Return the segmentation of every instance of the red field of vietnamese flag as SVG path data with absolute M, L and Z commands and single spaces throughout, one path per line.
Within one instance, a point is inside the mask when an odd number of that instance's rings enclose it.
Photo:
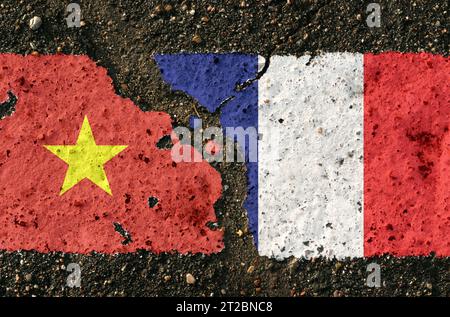
M 0 120 L 0 249 L 15 250 L 23 249 L 43 252 L 56 251 L 87 253 L 94 251 L 106 253 L 134 251 L 138 249 L 147 249 L 156 252 L 169 251 L 210 253 L 223 249 L 222 232 L 209 229 L 207 223 L 216 221 L 213 205 L 221 193 L 221 176 L 207 163 L 174 163 L 171 158 L 170 149 L 160 149 L 155 145 L 163 136 L 172 134 L 171 116 L 160 112 L 143 112 L 129 100 L 116 95 L 106 71 L 84 56 L 38 56 L 0 55 L 0 96 L 6 96 L 9 90 L 18 98 L 14 113 Z M 127 232 L 131 240 L 117 232 L 118 225 Z M 116 149 L 108 153 L 102 151 L 101 145 Z M 76 150 L 75 144 L 91 144 Z M 69 159 L 70 151 L 77 152 Z M 67 151 L 65 157 L 58 151 Z M 102 155 L 104 160 L 97 160 Z

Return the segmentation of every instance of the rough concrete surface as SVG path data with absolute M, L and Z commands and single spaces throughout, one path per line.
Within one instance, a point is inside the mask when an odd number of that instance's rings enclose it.
M 6 95 L 7 88 L 16 95 L 15 112 L 0 121 L 0 144 L 3 150 L 0 156 L 0 201 L 1 247 L 10 250 L 62 251 L 77 253 L 101 252 L 106 253 L 134 251 L 140 249 L 158 252 L 177 250 L 182 253 L 213 253 L 223 249 L 223 232 L 209 227 L 205 224 L 218 222 L 212 205 L 221 197 L 221 175 L 206 162 L 174 163 L 171 150 L 157 148 L 158 141 L 166 135 L 172 135 L 171 117 L 165 112 L 144 112 L 127 99 L 122 98 L 115 93 L 105 69 L 97 66 L 86 56 L 23 56 L 6 54 L 0 56 L 1 73 L 0 94 Z M 85 126 L 85 120 L 91 124 L 95 144 L 125 146 L 119 154 L 104 166 L 108 191 L 100 187 L 95 178 L 75 180 L 72 184 L 75 188 L 65 188 L 73 164 L 79 164 L 82 170 L 91 170 L 101 163 L 86 156 L 83 162 L 65 162 L 57 157 L 69 154 L 82 158 L 83 153 L 75 154 L 74 144 L 79 143 L 78 134 Z M 116 223 L 131 236 L 129 243 L 123 243 L 125 237 L 116 231 Z M 157 198 L 158 203 L 151 208 L 148 202 L 149 197 Z M 91 153 L 97 158 L 101 153 Z
M 343 258 L 363 256 L 363 107 L 363 54 L 329 53 L 315 57 L 310 63 L 310 56 L 295 57 L 273 56 L 268 72 L 259 80 L 259 133 L 266 137 L 259 142 L 259 249 L 262 255 L 284 258 L 291 256 L 310 258 L 319 256 Z
M 0 3 L 0 51 L 21 54 L 86 54 L 99 65 L 106 68 L 118 95 L 129 98 L 144 111 L 164 111 L 170 115 L 174 125 L 188 125 L 190 116 L 199 113 L 207 126 L 220 124 L 220 113 L 210 113 L 185 93 L 172 91 L 169 85 L 164 82 L 154 59 L 155 54 L 186 52 L 236 52 L 259 54 L 266 58 L 265 70 L 270 67 L 270 55 L 317 55 L 320 51 L 361 53 L 387 51 L 424 52 L 448 55 L 448 3 L 444 1 L 381 1 L 382 19 L 381 28 L 368 28 L 365 22 L 367 1 L 288 1 L 222 1 L 184 1 L 165 6 L 169 1 L 81 1 L 83 26 L 79 28 L 66 28 L 65 7 L 60 1 L 19 1 L 7 0 Z M 104 255 L 96 253 L 88 255 L 54 252 L 44 254 L 34 251 L 0 251 L 0 294 L 4 296 L 26 295 L 113 296 L 135 295 L 142 296 L 208 296 L 241 295 L 256 296 L 420 296 L 425 295 L 450 296 L 450 259 L 433 256 L 397 258 L 388 255 L 362 259 L 312 259 L 275 261 L 257 254 L 248 226 L 246 210 L 242 207 L 246 196 L 247 180 L 244 165 L 219 163 L 212 166 L 222 175 L 223 194 L 214 206 L 219 225 L 224 228 L 224 248 L 222 252 L 208 256 L 204 255 L 153 254 L 144 250 L 129 254 Z M 366 287 L 366 265 L 373 262 L 380 264 L 382 271 L 382 288 Z M 80 264 L 82 271 L 81 289 L 66 287 L 67 267 L 71 262 Z M 29 20 L 35 16 L 42 17 L 42 25 L 35 31 L 29 29 Z M 0 98 L 11 112 L 12 101 L 5 92 Z M 186 283 L 187 272 L 195 278 L 195 284 Z
M 425 254 L 435 251 L 437 255 L 450 256 L 450 190 L 448 186 L 450 159 L 448 141 L 450 117 L 449 88 L 449 79 L 450 67 L 448 58 L 429 54 L 410 54 L 402 56 L 398 54 L 365 55 L 365 87 L 364 98 L 365 134 L 364 179 L 365 254 L 369 256 L 380 254 L 380 250 L 401 256 Z
M 264 137 L 259 143 L 259 250 L 262 254 L 279 258 L 291 256 L 360 257 L 389 253 L 399 256 L 426 255 L 433 252 L 440 256 L 450 256 L 449 222 L 448 157 L 448 145 L 446 141 L 450 116 L 448 98 L 449 59 L 435 54 L 386 52 L 377 54 L 327 53 L 314 57 L 272 56 L 271 66 L 259 81 L 259 131 Z

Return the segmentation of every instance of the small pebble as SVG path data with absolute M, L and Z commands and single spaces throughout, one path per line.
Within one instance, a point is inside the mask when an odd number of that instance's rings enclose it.
M 36 16 L 35 16 L 29 21 L 29 25 L 30 29 L 34 31 L 35 30 L 39 29 L 42 24 L 42 19 L 40 17 Z
M 333 297 L 342 297 L 342 292 L 338 290 L 335 290 L 333 293 Z
M 247 272 L 249 274 L 253 273 L 255 269 L 256 268 L 252 265 L 248 267 Z
M 299 262 L 298 259 L 294 258 L 288 263 L 288 267 L 290 274 L 291 274 L 295 273 L 299 266 Z
M 173 8 L 173 6 L 169 4 L 168 4 L 164 6 L 164 11 L 169 12 L 171 12 Z
M 202 41 L 201 37 L 197 34 L 193 36 L 192 41 L 192 42 L 196 44 L 200 44 Z
M 127 84 L 125 83 L 121 83 L 120 86 L 122 90 L 122 91 L 127 92 L 128 90 L 129 89 Z
M 192 274 L 188 273 L 186 275 L 186 282 L 191 285 L 195 284 L 196 280 L 194 276 Z

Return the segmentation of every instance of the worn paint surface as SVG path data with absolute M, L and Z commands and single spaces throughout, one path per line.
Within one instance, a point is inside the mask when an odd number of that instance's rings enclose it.
M 260 254 L 279 258 L 294 257 L 359 257 L 389 253 L 396 255 L 423 255 L 434 251 L 440 255 L 449 255 L 449 226 L 448 127 L 450 106 L 448 100 L 448 58 L 427 54 L 405 54 L 392 52 L 375 55 L 368 55 L 349 53 L 328 53 L 314 57 L 272 56 L 267 72 L 245 90 L 237 92 L 235 86 L 249 78 L 248 65 L 264 65 L 264 59 L 259 56 L 259 63 L 254 61 L 255 56 L 239 54 L 188 54 L 158 55 L 156 59 L 165 80 L 176 90 L 182 90 L 197 99 L 210 112 L 217 111 L 222 102 L 231 96 L 236 97 L 219 109 L 222 126 L 256 126 L 261 137 L 258 142 L 258 163 L 248 163 L 248 197 L 245 206 L 248 212 L 250 229 L 254 235 Z M 258 107 L 253 106 L 258 99 Z
M 211 112 L 220 111 L 220 121 L 223 127 L 258 128 L 258 85 L 257 80 L 243 90 L 238 90 L 236 86 L 256 77 L 258 69 L 258 56 L 252 55 L 235 53 L 225 54 L 193 54 L 182 53 L 178 54 L 170 54 L 156 55 L 155 58 L 164 79 L 175 90 L 181 90 L 198 100 L 201 105 Z M 248 192 L 244 207 L 246 208 L 249 222 L 249 230 L 253 235 L 255 243 L 258 244 L 258 176 L 257 163 L 249 161 L 249 146 L 245 146 L 244 152 L 246 161 L 248 186 Z M 235 141 L 235 135 L 225 135 Z
M 259 128 L 264 137 L 259 143 L 259 253 L 281 259 L 290 256 L 303 257 L 361 257 L 363 253 L 363 215 L 362 211 L 363 173 L 362 153 L 363 149 L 363 58 L 361 54 L 335 53 L 317 56 L 309 63 L 310 57 L 274 56 L 268 71 L 259 82 Z
M 311 59 L 307 57 L 273 56 L 267 74 L 240 92 L 235 86 L 254 77 L 259 63 L 256 56 L 237 54 L 192 54 L 158 55 L 157 60 L 164 77 L 174 88 L 188 92 L 212 113 L 221 106 L 221 122 L 224 127 L 258 127 L 260 134 L 258 163 L 247 163 L 249 188 L 246 203 L 250 227 L 261 254 L 282 258 L 293 255 L 299 257 L 357 257 L 390 253 L 396 255 L 449 254 L 449 150 L 448 58 L 427 54 L 388 53 L 376 55 L 329 53 Z M 131 252 L 141 248 L 155 252 L 171 251 L 212 253 L 223 249 L 222 232 L 212 230 L 205 224 L 216 221 L 213 206 L 221 192 L 221 176 L 207 163 L 174 163 L 168 149 L 160 149 L 155 145 L 164 135 L 172 134 L 171 119 L 166 113 L 143 113 L 130 101 L 115 95 L 105 70 L 81 56 L 61 56 L 27 57 L 7 54 L 1 56 L 0 94 L 8 109 L 1 109 L 0 134 L 0 194 L 1 248 L 9 250 L 30 249 L 41 251 L 91 252 Z M 68 165 L 45 149 L 44 145 L 75 145 L 84 116 L 88 116 L 97 144 L 118 144 L 129 146 L 104 166 L 113 197 L 89 180 L 82 180 L 63 195 L 59 195 Z M 213 153 L 222 150 L 209 141 L 205 151 Z
M 173 163 L 169 149 L 160 149 L 155 145 L 163 136 L 172 133 L 171 119 L 168 114 L 160 112 L 143 112 L 129 100 L 117 96 L 105 69 L 97 66 L 88 57 L 59 55 L 38 57 L 3 54 L 0 58 L 0 94 L 2 101 L 8 97 L 7 92 L 11 91 L 17 98 L 14 112 L 0 121 L 0 249 L 13 250 L 24 249 L 44 252 L 55 251 L 86 253 L 93 251 L 108 253 L 134 251 L 142 248 L 156 253 L 174 251 L 211 253 L 220 251 L 223 247 L 223 232 L 209 229 L 207 223 L 216 221 L 213 205 L 221 194 L 221 175 L 206 162 L 192 163 Z M 118 144 L 129 146 L 106 164 L 105 169 L 113 195 L 109 194 L 86 179 L 60 197 L 60 191 L 66 174 L 67 164 L 45 149 L 44 145 L 75 144 L 85 115 L 88 117 L 97 144 Z M 156 198 L 158 203 L 149 205 Z
M 450 139 L 449 126 L 450 122 L 449 81 L 450 67 L 448 58 L 430 54 L 411 54 L 388 53 L 377 55 L 367 54 L 364 59 L 365 67 L 364 115 L 365 119 L 365 210 L 365 255 L 370 256 L 386 253 L 402 256 L 415 255 L 425 255 L 433 252 L 441 256 L 450 256 Z

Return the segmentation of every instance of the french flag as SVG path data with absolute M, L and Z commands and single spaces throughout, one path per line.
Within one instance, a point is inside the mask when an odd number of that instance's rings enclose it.
M 388 52 L 379 54 L 339 53 L 325 53 L 318 56 L 271 56 L 269 65 L 261 56 L 244 54 L 162 54 L 155 57 L 163 78 L 175 90 L 180 90 L 190 95 L 210 112 L 219 111 L 222 127 L 255 127 L 259 134 L 257 161 L 247 161 L 248 195 L 244 206 L 248 212 L 249 226 L 260 254 L 280 259 L 292 256 L 309 258 L 322 256 L 330 258 L 367 257 L 388 253 L 397 256 L 416 256 L 434 253 L 439 256 L 450 256 L 450 146 L 449 61 L 447 57 L 425 53 L 409 53 Z M 264 64 L 267 68 L 262 76 L 256 76 Z M 245 89 L 236 89 L 245 82 Z

